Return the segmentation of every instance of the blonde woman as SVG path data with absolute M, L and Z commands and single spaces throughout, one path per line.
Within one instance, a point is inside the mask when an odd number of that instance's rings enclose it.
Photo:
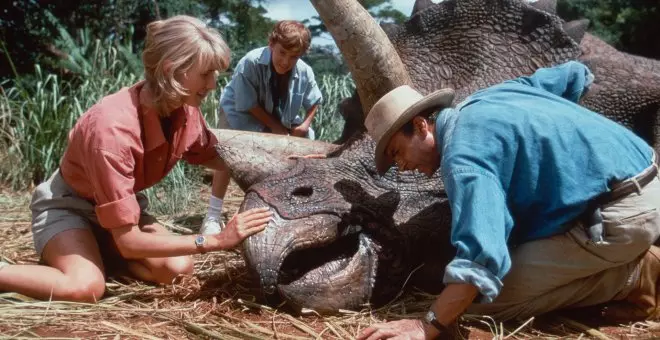
M 79 119 L 69 134 L 69 142 L 58 170 L 34 192 L 31 204 L 34 244 L 43 265 L 11 265 L 0 262 L 0 291 L 10 291 L 41 299 L 93 302 L 101 298 L 105 290 L 105 265 L 120 265 L 137 278 L 149 282 L 169 284 L 179 275 L 193 273 L 193 262 L 189 255 L 232 248 L 249 236 L 264 229 L 271 217 L 268 210 L 251 210 L 235 216 L 221 234 L 211 236 L 171 234 L 145 211 L 149 202 L 140 192 L 163 179 L 179 159 L 223 171 L 224 164 L 215 151 L 216 138 L 208 129 L 198 106 L 210 91 L 216 90 L 216 72 L 228 68 L 230 51 L 218 32 L 194 18 L 181 15 L 149 24 L 142 58 L 145 70 L 145 80 L 103 98 Z

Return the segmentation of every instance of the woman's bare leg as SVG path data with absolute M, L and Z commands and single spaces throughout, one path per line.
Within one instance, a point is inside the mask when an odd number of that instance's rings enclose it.
M 59 300 L 83 302 L 95 302 L 102 298 L 105 291 L 105 282 L 104 269 L 97 242 L 92 232 L 87 229 L 71 229 L 62 232 L 53 237 L 46 245 L 41 256 L 47 265 L 10 265 L 0 269 L 0 291 L 11 291 L 42 300 Z
M 176 256 L 178 257 L 156 258 L 150 258 L 138 260 L 128 260 L 128 271 L 137 278 L 145 281 L 157 283 L 171 284 L 175 278 L 181 275 L 191 275 L 193 272 L 193 261 L 191 256 Z M 143 222 L 146 224 L 141 227 L 141 231 L 149 233 L 170 233 L 167 229 L 158 223 L 153 217 Z
M 221 171 L 217 170 L 213 172 L 212 189 L 212 195 L 218 198 L 223 199 L 226 193 L 230 180 L 229 170 Z

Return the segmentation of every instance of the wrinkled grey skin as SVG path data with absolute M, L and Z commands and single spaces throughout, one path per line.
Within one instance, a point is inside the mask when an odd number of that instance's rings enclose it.
M 554 1 L 543 0 L 528 5 L 519 1 L 451 0 L 436 4 L 425 1 L 418 1 L 420 11 L 403 25 L 386 25 L 385 30 L 396 48 L 416 87 L 424 94 L 443 87 L 451 87 L 457 90 L 454 105 L 472 92 L 508 79 L 531 74 L 536 68 L 553 65 L 570 60 L 578 60 L 586 64 L 596 76 L 595 84 L 580 103 L 588 108 L 620 122 L 635 132 L 660 151 L 660 61 L 621 53 L 596 37 L 584 32 L 589 21 L 579 20 L 564 24 L 556 16 L 537 10 L 534 6 L 554 13 Z M 339 143 L 343 142 L 357 130 L 363 130 L 363 114 L 357 96 L 342 103 L 339 109 L 347 122 Z
M 288 160 L 275 171 L 239 177 L 238 182 L 247 193 L 241 210 L 268 205 L 276 212 L 275 219 L 264 232 L 251 237 L 244 243 L 244 253 L 248 267 L 256 275 L 267 298 L 275 304 L 283 299 L 296 308 L 306 307 L 322 312 L 334 312 L 340 309 L 358 309 L 366 303 L 381 304 L 391 300 L 407 285 L 418 287 L 431 293 L 440 292 L 444 267 L 455 253 L 449 242 L 451 216 L 441 181 L 438 177 L 429 178 L 415 173 L 396 173 L 393 169 L 383 177 L 377 175 L 373 163 L 373 141 L 358 132 L 325 160 L 310 159 Z M 385 27 L 415 86 L 425 93 L 447 86 L 456 88 L 458 102 L 475 90 L 521 75 L 530 74 L 537 68 L 576 59 L 586 62 L 596 75 L 596 82 L 581 103 L 634 129 L 648 140 L 657 141 L 657 112 L 660 99 L 660 78 L 657 61 L 624 55 L 584 32 L 584 22 L 563 23 L 557 17 L 514 0 L 448 0 L 437 5 L 426 1 L 417 1 L 416 9 L 421 10 L 404 25 Z M 362 125 L 362 110 L 356 97 L 342 104 L 342 109 Z M 242 149 L 238 146 L 219 147 L 220 157 L 240 161 Z M 551 10 L 555 7 L 542 2 L 535 5 Z M 274 159 L 270 152 L 264 152 L 263 159 Z M 581 39 L 581 46 L 572 39 Z
M 264 292 L 276 304 L 280 295 L 295 307 L 306 307 L 322 312 L 332 312 L 341 309 L 354 309 L 367 302 L 385 303 L 401 290 L 403 283 L 412 270 L 423 263 L 428 263 L 417 272 L 422 280 L 413 284 L 432 290 L 442 288 L 441 274 L 446 263 L 452 258 L 454 251 L 449 242 L 448 228 L 438 227 L 450 225 L 450 213 L 439 177 L 429 178 L 409 172 L 400 174 L 393 171 L 383 177 L 377 176 L 372 155 L 374 146 L 371 139 L 357 136 L 329 155 L 328 159 L 300 159 L 290 171 L 274 175 L 250 187 L 241 209 L 270 206 L 275 212 L 275 218 L 265 231 L 246 240 L 244 247 L 244 254 L 248 264 L 258 275 Z M 219 152 L 224 156 L 227 148 Z

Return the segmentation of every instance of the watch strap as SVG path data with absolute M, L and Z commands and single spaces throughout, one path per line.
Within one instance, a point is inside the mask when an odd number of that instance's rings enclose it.
M 424 319 L 427 323 L 429 323 L 433 326 L 439 331 L 441 335 L 446 335 L 450 334 L 450 331 L 448 327 L 439 322 L 436 318 L 435 313 L 431 310 L 430 309 L 427 315 Z
M 441 334 L 450 334 L 450 331 L 448 327 L 440 323 L 437 319 L 434 319 L 430 321 L 430 324 L 434 326 Z

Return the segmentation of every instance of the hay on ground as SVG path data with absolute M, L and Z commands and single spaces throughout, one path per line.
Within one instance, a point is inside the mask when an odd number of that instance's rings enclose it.
M 300 316 L 293 316 L 282 310 L 263 305 L 257 297 L 258 291 L 250 279 L 239 251 L 229 251 L 195 256 L 196 276 L 181 277 L 173 285 L 161 286 L 150 285 L 122 276 L 108 280 L 106 296 L 96 304 L 32 300 L 14 293 L 0 293 L 0 338 L 22 339 L 33 338 L 68 339 L 72 338 L 135 339 L 176 339 L 195 338 L 220 339 L 353 339 L 365 328 L 376 322 L 406 318 L 419 318 L 426 312 L 433 297 L 420 292 L 406 293 L 387 306 L 376 309 L 366 307 L 360 311 L 348 311 L 332 316 L 322 316 L 307 310 Z M 563 317 L 550 317 L 509 324 L 498 323 L 489 318 L 465 315 L 455 329 L 458 338 L 484 339 L 561 338 L 651 338 L 659 327 L 657 323 L 640 323 L 618 327 L 595 328 L 584 323 Z M 0 192 L 0 258 L 14 263 L 35 264 L 38 260 L 33 251 L 28 204 L 30 195 Z M 169 225 L 179 232 L 191 231 L 201 222 L 205 201 L 204 197 L 192 217 L 160 217 Z M 241 199 L 239 190 L 233 188 L 234 199 L 228 199 L 230 213 L 238 209 Z

